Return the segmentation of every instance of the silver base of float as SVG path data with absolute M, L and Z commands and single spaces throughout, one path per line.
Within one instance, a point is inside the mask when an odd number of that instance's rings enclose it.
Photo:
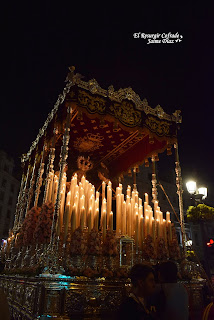
M 89 319 L 111 319 L 123 299 L 128 293 L 130 289 L 130 281 L 126 280 L 107 280 L 103 278 L 88 279 L 87 277 L 73 277 L 56 274 L 31 277 L 12 275 L 0 275 L 0 284 L 8 298 L 10 309 L 11 319 L 15 320 L 56 319 Z M 201 313 L 203 306 L 203 300 L 202 289 L 206 280 L 193 280 L 189 281 L 182 281 L 186 286 L 190 294 L 191 307 L 195 315 L 194 319 L 201 319 L 196 317 Z

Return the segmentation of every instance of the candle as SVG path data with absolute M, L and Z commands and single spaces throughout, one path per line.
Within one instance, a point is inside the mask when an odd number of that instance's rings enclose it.
M 129 201 L 128 205 L 127 214 L 127 232 L 129 237 L 131 237 L 131 231 L 132 233 L 131 224 L 131 204 Z
M 103 180 L 102 185 L 102 202 L 105 197 L 105 190 L 106 184 Z
M 153 216 L 152 218 L 152 235 L 154 242 L 155 240 L 155 220 Z
M 172 230 L 171 221 L 169 221 L 168 224 L 169 237 L 169 241 L 172 241 Z
M 138 251 L 139 239 L 139 229 L 138 231 L 139 226 L 138 222 L 139 222 L 138 216 L 138 212 L 136 212 L 136 217 L 135 221 L 136 219 L 135 230 L 135 239 L 136 251 Z
M 121 196 L 119 192 L 116 196 L 116 234 L 119 235 L 121 231 Z
M 157 236 L 157 240 L 159 238 L 160 234 L 160 230 L 159 225 L 160 227 L 159 223 L 159 219 L 156 219 L 156 224 Z
M 112 232 L 113 230 L 113 213 L 111 210 L 109 220 L 109 227 Z
M 166 243 L 167 243 L 167 239 L 166 226 L 166 221 L 167 220 L 163 219 L 163 236 Z
M 145 201 L 148 205 L 149 201 L 148 194 L 146 192 L 145 194 Z
M 149 210 L 149 228 L 150 232 L 149 230 L 150 235 L 152 235 L 152 222 L 153 214 L 152 210 Z
M 155 200 L 154 203 L 154 215 L 155 219 L 158 219 L 157 215 L 158 201 Z
M 135 203 L 134 212 L 134 214 L 133 219 L 134 217 L 133 225 L 133 229 L 136 230 L 136 213 L 138 213 L 138 205 L 139 204 Z
M 103 237 L 103 241 L 105 241 L 106 237 L 106 211 L 104 211 L 103 214 L 102 227 Z
M 80 227 L 83 232 L 84 227 L 85 213 L 85 208 L 84 205 L 81 209 L 80 214 Z
M 144 234 L 144 226 L 143 215 L 140 215 L 140 245 L 141 251 L 143 248 Z
M 112 190 L 110 186 L 111 182 L 109 181 L 107 188 L 107 226 L 109 229 L 109 223 L 110 213 L 112 209 Z
M 94 223 L 95 230 L 98 231 L 99 217 L 99 208 L 97 208 L 95 212 Z
M 76 204 L 74 204 L 72 209 L 71 222 L 71 229 L 73 233 L 76 228 L 77 214 L 77 209 Z
M 166 213 L 166 224 L 168 224 L 170 220 L 170 212 L 168 210 Z
M 130 199 L 131 193 L 131 188 L 128 184 L 127 191 L 127 197 L 128 195 Z
M 139 204 L 138 203 L 138 192 L 136 190 L 135 195 L 135 203 Z
M 146 214 L 145 221 L 145 236 L 147 237 L 149 234 L 149 218 Z
M 159 216 L 160 226 L 160 237 L 163 237 L 163 213 L 161 212 L 159 212 Z
M 139 198 L 139 206 L 142 206 L 142 200 L 143 199 Z
M 66 201 L 66 205 L 64 217 L 64 243 L 66 242 L 68 229 L 69 217 L 70 207 L 70 203 L 67 203 L 67 201 Z
M 92 209 L 93 208 L 89 207 L 88 220 L 88 231 L 90 232 L 92 228 Z
M 86 181 L 84 174 L 81 179 L 81 183 L 83 187 L 83 189 L 85 189 L 85 185 Z
M 145 201 L 144 204 L 144 217 L 146 216 L 146 212 L 148 211 L 147 207 L 148 209 L 148 205 Z
M 122 210 L 122 234 L 125 235 L 126 233 L 126 203 L 127 202 L 123 201 Z
M 70 190 L 67 194 L 66 199 L 66 205 L 69 204 L 70 204 L 71 194 Z

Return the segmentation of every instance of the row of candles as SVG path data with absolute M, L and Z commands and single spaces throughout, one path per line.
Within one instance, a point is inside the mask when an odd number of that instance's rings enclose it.
M 106 236 L 106 230 L 113 230 L 112 192 L 112 184 L 109 180 L 108 184 L 102 181 L 102 189 L 101 198 L 99 192 L 95 190 L 95 187 L 83 176 L 79 185 L 77 182 L 77 174 L 74 174 L 71 180 L 70 189 L 66 195 L 66 173 L 64 173 L 62 181 L 61 198 L 57 230 L 57 234 L 60 235 L 64 224 L 64 239 L 66 239 L 69 226 L 71 227 L 72 233 L 77 227 L 81 227 L 82 231 L 86 226 L 90 232 L 93 227 L 98 231 L 100 224 L 104 240 Z M 148 194 L 145 192 L 145 202 L 140 198 L 137 190 L 132 191 L 130 186 L 127 187 L 126 198 L 122 191 L 122 183 L 116 189 L 116 232 L 117 236 L 124 235 L 135 238 L 136 245 L 141 245 L 145 236 L 150 235 L 154 240 L 162 236 L 167 242 L 167 229 L 170 241 L 172 238 L 172 228 L 170 218 L 170 212 L 166 212 L 166 219 L 163 218 L 163 213 L 158 205 L 158 201 L 154 201 L 154 211 L 149 204 Z M 58 184 L 58 177 L 51 171 L 51 178 L 48 186 L 47 199 L 55 203 L 57 194 Z M 101 201 L 101 216 L 99 213 L 99 201 Z

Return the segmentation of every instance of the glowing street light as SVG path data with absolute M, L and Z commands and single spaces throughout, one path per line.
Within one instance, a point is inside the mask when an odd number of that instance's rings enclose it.
M 196 191 L 196 182 L 194 181 L 188 181 L 186 184 L 187 189 L 190 194 L 194 194 Z
M 205 187 L 200 187 L 202 188 L 198 188 L 198 193 L 203 195 L 202 198 L 203 199 L 205 199 L 207 196 L 207 188 Z

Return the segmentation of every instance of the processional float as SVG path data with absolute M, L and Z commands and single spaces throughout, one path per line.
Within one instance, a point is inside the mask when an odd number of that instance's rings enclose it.
M 159 105 L 154 109 L 149 106 L 146 99 L 143 100 L 130 88 L 116 90 L 111 86 L 106 90 L 101 88 L 95 79 L 84 81 L 82 75 L 74 73 L 75 67 L 69 67 L 70 71 L 66 79 L 66 85 L 27 154 L 23 154 L 22 161 L 23 174 L 16 209 L 14 225 L 9 237 L 7 245 L 1 250 L 5 260 L 5 271 L 9 274 L 38 276 L 40 280 L 55 274 L 54 281 L 59 281 L 65 276 L 68 282 L 69 277 L 76 277 L 76 283 L 81 280 L 81 286 L 91 279 L 108 280 L 117 283 L 118 279 L 128 277 L 128 270 L 134 263 L 143 261 L 153 263 L 169 259 L 178 261 L 185 256 L 184 229 L 181 171 L 178 154 L 177 129 L 182 120 L 178 109 L 171 115 L 166 114 Z M 175 161 L 176 181 L 179 203 L 183 250 L 180 252 L 174 227 L 169 212 L 163 213 L 159 207 L 155 163 L 159 160 L 158 154 L 166 151 L 169 156 L 175 148 Z M 149 199 L 148 194 L 143 195 L 137 190 L 136 177 L 140 165 L 150 166 L 150 160 L 152 168 L 152 199 Z M 124 190 L 121 177 L 131 171 L 133 175 L 133 185 Z M 76 309 L 70 305 L 66 314 L 71 314 Z M 50 312 L 43 308 L 45 314 Z

